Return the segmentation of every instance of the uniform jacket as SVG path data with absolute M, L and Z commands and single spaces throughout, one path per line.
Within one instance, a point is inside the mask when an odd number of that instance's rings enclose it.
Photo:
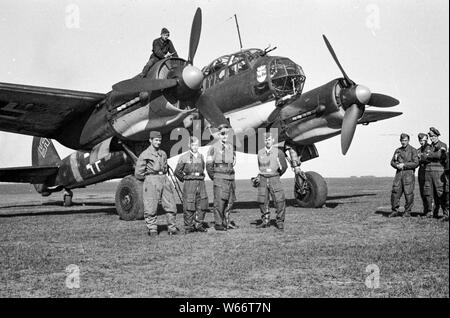
M 234 167 L 235 161 L 235 152 L 231 144 L 227 143 L 223 144 L 220 140 L 211 145 L 209 149 L 207 154 L 206 165 L 206 169 L 209 176 L 213 181 L 215 177 L 231 180 L 233 180 L 235 175 Z
M 153 47 L 152 51 L 153 51 L 152 57 L 156 57 L 159 59 L 164 59 L 165 55 L 169 52 L 170 53 L 175 53 L 171 56 L 174 57 L 178 57 L 177 53 L 170 39 L 167 39 L 165 42 L 161 37 L 156 39 L 153 42 Z
M 189 151 L 181 156 L 180 157 L 174 173 L 177 178 L 181 181 L 188 180 L 204 180 L 205 174 L 204 176 L 205 164 L 204 158 L 201 153 L 197 153 L 197 157 L 190 151 Z
M 161 149 L 157 150 L 151 145 L 141 153 L 136 163 L 135 170 L 135 175 L 138 180 L 144 180 L 146 175 L 161 174 L 166 174 L 168 166 L 167 165 L 167 156 L 165 152 Z
M 396 169 L 400 171 L 402 171 L 398 169 L 397 169 L 396 165 L 400 163 L 404 163 L 404 166 L 402 170 L 412 170 L 414 171 L 416 167 L 417 167 L 419 163 L 419 159 L 418 154 L 416 149 L 410 145 L 409 145 L 404 148 L 401 147 L 396 149 L 393 156 L 391 160 L 391 166 Z
M 444 171 L 445 164 L 446 158 L 447 145 L 444 143 L 440 141 L 439 141 L 435 144 L 431 144 L 431 149 L 429 154 L 427 157 L 430 163 L 426 166 L 426 171 Z
M 259 174 L 267 177 L 278 176 L 282 176 L 287 169 L 287 164 L 285 156 L 283 152 L 279 148 L 273 147 L 268 152 L 266 148 L 259 150 L 258 154 L 258 158 Z
M 425 171 L 424 170 L 428 164 L 429 163 L 428 156 L 431 150 L 431 148 L 430 144 L 426 144 L 425 146 L 422 146 L 417 149 L 419 160 L 419 168 L 421 171 Z

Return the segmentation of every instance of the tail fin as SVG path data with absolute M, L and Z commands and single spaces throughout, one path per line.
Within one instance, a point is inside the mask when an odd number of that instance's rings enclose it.
M 46 138 L 37 137 L 33 137 L 32 148 L 32 166 L 45 166 L 58 165 L 61 160 L 51 140 Z
M 61 160 L 51 140 L 46 138 L 37 137 L 33 137 L 32 146 L 32 165 L 36 167 L 43 166 L 57 166 L 60 164 Z M 36 191 L 44 196 L 51 194 L 46 187 L 54 186 L 53 182 L 50 182 L 50 184 L 47 183 L 43 184 L 34 184 Z

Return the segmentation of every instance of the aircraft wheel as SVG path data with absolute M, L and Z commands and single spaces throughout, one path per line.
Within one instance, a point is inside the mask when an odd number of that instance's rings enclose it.
M 301 194 L 297 185 L 295 185 L 294 194 L 296 201 L 300 207 L 309 208 L 321 208 L 325 204 L 327 196 L 327 185 L 325 181 L 321 175 L 313 171 L 305 172 L 307 180 L 307 185 L 305 191 Z
M 63 202 L 64 207 L 68 207 L 72 206 L 72 199 L 73 195 L 72 191 L 68 190 L 65 190 L 63 197 L 64 203 Z
M 115 203 L 116 209 L 119 215 L 120 219 L 127 221 L 143 219 L 143 182 L 139 181 L 135 177 L 130 175 L 122 179 L 119 184 L 116 191 L 115 199 Z

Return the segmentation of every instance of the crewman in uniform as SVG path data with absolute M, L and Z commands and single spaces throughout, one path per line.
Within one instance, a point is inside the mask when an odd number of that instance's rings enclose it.
M 172 57 L 178 57 L 177 53 L 170 39 L 169 40 L 170 33 L 167 28 L 162 28 L 161 32 L 161 36 L 153 41 L 152 49 L 152 53 L 147 63 L 144 67 L 140 75 L 143 77 L 145 77 L 152 66 L 157 62 L 165 58 Z
M 280 230 L 284 230 L 285 212 L 285 195 L 281 183 L 280 178 L 285 172 L 287 168 L 287 162 L 284 154 L 280 149 L 273 146 L 274 140 L 273 136 L 270 132 L 266 132 L 264 136 L 265 142 L 265 147 L 258 152 L 258 159 L 259 173 L 258 177 L 259 181 L 258 190 L 258 201 L 261 213 L 262 223 L 257 226 L 257 228 L 267 228 L 270 224 L 270 214 L 269 205 L 270 199 L 269 195 L 272 196 L 276 209 L 276 227 Z
M 402 132 L 400 137 L 401 147 L 396 149 L 391 160 L 391 165 L 396 171 L 393 183 L 391 197 L 391 204 L 392 212 L 388 217 L 403 216 L 399 211 L 400 198 L 405 193 L 405 209 L 404 216 L 409 216 L 414 202 L 415 169 L 419 163 L 419 158 L 416 149 L 409 144 L 410 136 Z
M 198 152 L 199 145 L 199 141 L 197 137 L 194 136 L 189 138 L 189 151 L 181 156 L 180 157 L 174 173 L 177 178 L 182 182 L 184 182 L 183 189 L 183 206 L 184 218 L 185 234 L 196 232 L 205 232 L 207 231 L 203 224 L 206 212 L 208 208 L 208 198 L 204 181 L 205 161 L 203 155 Z
M 229 214 L 231 207 L 230 201 L 233 197 L 235 189 L 235 172 L 234 168 L 235 162 L 235 152 L 232 145 L 227 142 L 230 127 L 226 124 L 223 124 L 218 127 L 219 133 L 219 140 L 210 146 L 207 154 L 206 165 L 206 169 L 209 176 L 213 181 L 214 203 L 214 209 L 215 229 L 218 231 L 226 231 L 230 226 L 231 222 Z
M 449 212 L 448 214 L 449 208 L 449 152 L 447 148 L 446 155 L 446 160 L 444 174 L 444 179 L 445 183 L 444 188 L 444 211 L 447 211 L 446 215 L 445 213 L 444 216 L 443 221 L 449 221 Z
M 144 181 L 143 190 L 144 216 L 145 222 L 150 236 L 154 236 L 158 235 L 157 222 L 157 209 L 160 200 L 164 210 L 166 211 L 169 235 L 175 235 L 179 233 L 176 223 L 176 206 L 174 193 L 175 189 L 167 176 L 168 166 L 166 153 L 160 149 L 162 138 L 161 133 L 157 131 L 150 131 L 150 146 L 140 154 L 135 167 L 135 175 L 138 180 Z
M 441 205 L 444 213 L 444 219 L 448 214 L 448 208 L 446 208 L 444 191 L 445 181 L 445 176 L 444 172 L 447 148 L 447 145 L 439 140 L 440 132 L 432 126 L 428 134 L 431 141 L 431 147 L 430 152 L 427 157 L 429 163 L 426 168 L 425 179 L 426 194 L 429 206 L 431 206 L 431 202 L 434 201 L 433 217 L 437 219 Z
M 425 186 L 425 173 L 426 167 L 429 163 L 427 158 L 430 152 L 431 148 L 428 142 L 428 135 L 425 133 L 418 133 L 418 139 L 421 146 L 417 149 L 419 160 L 418 178 L 420 194 L 423 204 L 423 216 L 426 216 L 432 209 L 432 205 L 429 205 L 427 198 L 425 194 L 426 191 Z

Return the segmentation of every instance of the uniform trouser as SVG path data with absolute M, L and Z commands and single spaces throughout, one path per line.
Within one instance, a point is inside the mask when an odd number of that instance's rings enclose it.
M 158 61 L 160 60 L 160 59 L 152 55 L 149 59 L 147 63 L 144 67 L 141 73 L 141 76 L 146 77 L 148 72 L 153 65 Z
M 425 170 L 421 168 L 418 171 L 418 179 L 420 194 L 422 200 L 423 206 L 423 213 L 426 214 L 430 212 L 431 212 L 432 205 L 429 205 L 429 203 L 426 195 L 425 194 L 426 190 L 425 189 Z
M 439 170 L 437 171 L 426 171 L 425 176 L 425 193 L 430 211 L 432 206 L 432 202 L 434 201 L 434 205 L 433 214 L 436 218 L 438 216 L 440 207 L 442 207 L 444 215 L 448 215 L 448 206 L 446 203 L 445 187 L 446 181 L 445 179 L 446 177 L 443 170 Z
M 262 220 L 263 222 L 268 223 L 270 219 L 270 212 L 269 208 L 270 196 L 274 202 L 276 210 L 276 223 L 283 223 L 285 219 L 285 212 L 286 208 L 285 203 L 285 195 L 281 183 L 279 176 L 267 177 L 260 175 L 260 183 L 258 187 L 258 201 L 260 208 Z
M 448 170 L 444 175 L 445 184 L 444 187 L 444 196 L 443 211 L 445 216 L 449 216 L 449 177 Z
M 232 194 L 231 192 L 228 202 L 228 203 L 225 209 L 225 220 L 227 224 L 230 224 L 231 220 L 230 216 L 231 212 L 231 211 L 236 200 L 235 189 L 235 185 L 233 182 L 233 185 L 231 189 Z
M 174 187 L 166 175 L 146 175 L 143 188 L 144 213 L 144 217 L 146 225 L 149 231 L 156 232 L 157 230 L 157 209 L 160 201 L 162 206 L 166 212 L 167 222 L 169 231 L 176 230 L 176 206 L 174 192 Z
M 183 203 L 184 221 L 185 229 L 190 230 L 201 225 L 204 220 L 206 212 L 208 208 L 208 198 L 207 194 L 204 180 L 185 180 L 183 187 Z
M 394 179 L 392 188 L 391 199 L 391 204 L 393 212 L 398 210 L 400 203 L 400 199 L 404 192 L 405 198 L 405 212 L 408 213 L 410 212 L 414 202 L 414 191 L 415 181 L 414 170 L 401 170 L 396 173 Z
M 216 226 L 221 226 L 227 227 L 229 219 L 227 221 L 227 213 L 229 213 L 233 205 L 229 203 L 233 200 L 235 185 L 234 179 L 231 180 L 215 177 L 213 182 L 214 202 L 214 217 Z

